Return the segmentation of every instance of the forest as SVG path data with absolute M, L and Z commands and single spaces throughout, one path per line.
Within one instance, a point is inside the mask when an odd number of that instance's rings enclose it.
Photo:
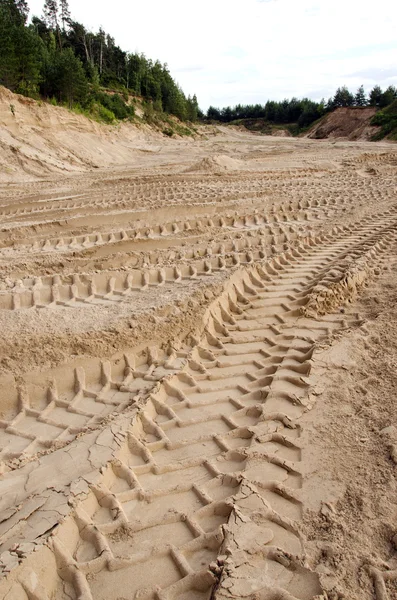
M 130 53 L 121 49 L 111 35 L 101 28 L 95 34 L 73 18 L 67 0 L 44 0 L 42 16 L 34 16 L 28 23 L 29 9 L 27 0 L 0 0 L 0 83 L 14 92 L 64 106 L 82 112 L 92 118 L 109 123 L 119 120 L 134 118 L 134 105 L 130 97 L 137 96 L 144 99 L 144 117 L 149 123 L 155 122 L 159 114 L 167 121 L 167 115 L 173 115 L 182 121 L 194 122 L 200 120 L 230 123 L 243 120 L 247 127 L 250 121 L 264 120 L 264 133 L 269 124 L 291 126 L 291 133 L 299 133 L 329 112 L 339 107 L 352 106 L 358 107 L 373 106 L 381 110 L 390 106 L 397 98 L 397 90 L 393 85 L 383 90 L 376 84 L 367 96 L 362 85 L 354 94 L 345 86 L 338 88 L 331 98 L 317 102 L 307 98 L 295 98 L 278 101 L 269 100 L 263 104 L 229 106 L 221 109 L 210 106 L 204 115 L 200 109 L 196 95 L 187 97 L 171 75 L 166 64 L 147 58 L 144 54 Z M 394 111 L 389 111 L 378 117 L 385 131 L 395 119 Z M 172 130 L 164 129 L 165 133 L 172 135 Z
M 125 52 L 116 44 L 115 39 L 101 28 L 96 34 L 88 31 L 84 25 L 74 20 L 70 12 L 68 0 L 45 0 L 41 17 L 34 16 L 28 25 L 29 8 L 27 0 L 0 0 L 0 83 L 14 92 L 38 99 L 42 98 L 72 108 L 80 108 L 90 115 L 106 122 L 133 117 L 135 107 L 128 101 L 130 95 L 141 96 L 147 102 L 148 110 L 174 115 L 183 121 L 196 121 L 198 117 L 198 104 L 196 96 L 187 97 L 172 77 L 166 64 L 148 59 L 145 55 Z
M 304 129 L 326 114 L 340 107 L 359 107 L 372 106 L 382 109 L 392 104 L 397 98 L 397 89 L 393 86 L 389 86 L 384 92 L 377 84 L 367 96 L 363 86 L 360 86 L 354 95 L 346 86 L 338 88 L 333 96 L 326 101 L 316 102 L 307 98 L 301 99 L 293 98 L 280 101 L 267 101 L 266 104 L 244 105 L 240 104 L 234 107 L 226 107 L 221 109 L 210 106 L 206 115 L 207 120 L 228 123 L 241 120 L 262 119 L 267 122 L 277 124 L 297 124 L 299 129 Z

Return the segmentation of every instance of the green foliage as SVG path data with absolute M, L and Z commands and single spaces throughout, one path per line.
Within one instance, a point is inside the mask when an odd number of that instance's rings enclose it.
M 47 92 L 45 96 L 56 97 L 59 102 L 65 104 L 71 109 L 74 103 L 85 104 L 88 94 L 88 86 L 82 62 L 76 57 L 71 48 L 67 48 L 62 51 L 57 50 L 48 52 L 46 58 L 45 69 L 41 86 L 43 91 Z
M 382 90 L 381 90 L 380 86 L 376 85 L 371 91 L 369 97 L 369 104 L 372 106 L 379 106 L 382 94 Z
M 152 102 L 148 102 L 144 104 L 144 112 L 143 117 L 146 122 L 150 125 L 156 124 L 158 120 L 158 118 L 155 111 Z
M 350 92 L 346 86 L 341 86 L 343 87 L 338 88 L 334 96 L 333 101 L 333 108 L 344 107 L 349 107 L 354 105 L 355 101 L 353 94 Z
M 96 120 L 101 121 L 105 123 L 110 124 L 114 123 L 116 119 L 115 114 L 110 110 L 101 104 L 99 103 L 93 103 L 90 112 L 90 116 L 94 117 Z
M 68 0 L 44 0 L 43 17 L 33 17 L 31 26 L 26 26 L 28 8 L 26 0 L 0 0 L 0 83 L 14 91 L 35 97 L 55 98 L 58 103 L 72 107 L 77 103 L 87 112 L 93 104 L 98 105 L 94 112 L 98 116 L 99 104 L 107 111 L 100 111 L 106 121 L 110 121 L 112 113 L 119 120 L 134 118 L 134 109 L 129 103 L 129 94 L 142 95 L 149 105 L 153 103 L 155 113 L 169 112 L 182 120 L 196 121 L 199 113 L 197 97 L 187 98 L 171 76 L 166 65 L 149 60 L 142 54 L 128 54 L 115 44 L 115 40 L 101 28 L 98 33 L 90 32 L 81 24 L 72 19 L 69 8 Z M 106 87 L 118 93 L 113 94 L 101 92 L 101 88 Z
M 199 110 L 198 101 L 196 95 L 193 95 L 193 97 L 188 96 L 187 101 L 187 120 L 194 123 L 198 120 Z
M 381 95 L 379 105 L 382 109 L 388 106 L 394 102 L 397 98 L 397 89 L 393 86 L 389 86 Z
M 27 15 L 27 5 L 21 1 L 17 2 L 13 0 L 0 0 L 0 84 L 5 86 L 14 91 L 28 95 L 36 95 L 40 76 L 40 69 L 43 49 L 43 45 L 31 26 L 26 28 L 25 23 Z
M 188 127 L 185 126 L 178 123 L 174 123 L 173 125 L 176 133 L 181 136 L 191 136 L 193 135 L 193 131 Z
M 271 135 L 272 131 L 272 124 L 264 119 L 238 119 L 240 120 L 231 121 L 231 124 L 238 126 L 243 126 L 250 131 L 261 134 L 266 135 Z
M 369 97 L 369 105 L 384 108 L 393 103 L 396 98 L 397 100 L 397 90 L 394 86 L 390 86 L 383 92 L 380 86 L 376 85 L 371 91 Z
M 129 118 L 133 118 L 134 114 L 134 110 L 133 106 L 129 106 L 122 97 L 118 94 L 108 94 L 103 92 L 99 92 L 94 95 L 95 100 L 99 102 L 105 108 L 112 112 L 117 119 L 122 120 Z
M 354 96 L 345 85 L 336 90 L 335 95 L 326 102 L 315 102 L 307 98 L 300 100 L 296 98 L 286 99 L 280 102 L 272 101 L 267 101 L 265 105 L 258 104 L 252 105 L 238 105 L 234 107 L 226 107 L 221 109 L 210 106 L 206 116 L 207 120 L 228 123 L 242 124 L 250 130 L 270 135 L 274 126 L 281 123 L 293 135 L 298 135 L 305 131 L 325 114 L 340 107 L 364 107 L 370 104 L 374 106 L 385 107 L 391 105 L 397 98 L 397 89 L 391 85 L 384 93 L 379 86 L 375 86 L 367 99 L 363 85 L 359 87 Z
M 382 110 L 381 110 L 372 118 L 371 123 L 373 125 L 379 126 L 381 127 L 380 131 L 373 137 L 373 141 L 377 141 L 387 137 L 391 139 L 397 139 L 397 98 L 388 106 Z
M 360 106 L 362 107 L 367 105 L 367 101 L 363 85 L 361 85 L 358 89 L 355 96 L 355 103 L 354 101 L 355 106 Z
M 305 127 L 322 116 L 325 112 L 324 103 L 317 103 L 305 98 L 299 101 L 296 97 L 289 100 L 284 100 L 281 102 L 269 101 L 264 105 L 238 105 L 233 108 L 229 107 L 220 110 L 214 107 L 210 106 L 207 112 L 207 119 L 219 121 L 225 123 L 244 120 L 248 122 L 248 128 L 253 129 L 253 122 L 257 122 L 259 127 L 257 130 L 263 133 L 272 131 L 270 124 L 285 124 L 298 122 L 300 127 Z

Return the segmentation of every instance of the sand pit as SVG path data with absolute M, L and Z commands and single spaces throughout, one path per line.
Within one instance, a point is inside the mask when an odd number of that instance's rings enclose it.
M 264 137 L 222 128 L 197 140 L 168 140 L 131 128 L 128 149 L 125 131 L 98 131 L 87 123 L 72 121 L 85 145 L 72 167 L 70 145 L 63 155 L 45 125 L 40 130 L 38 106 L 28 105 L 19 111 L 18 132 L 5 122 L 1 158 L 11 151 L 5 136 L 25 136 L 19 159 L 10 162 L 15 179 L 0 186 L 0 467 L 0 597 L 9 600 L 208 600 L 212 599 L 289 600 L 393 600 L 397 599 L 396 507 L 397 414 L 395 409 L 397 238 L 396 160 L 389 144 Z M 45 171 L 32 172 L 28 149 L 39 144 Z M 58 119 L 60 145 L 74 138 L 62 115 Z M 109 153 L 108 162 L 91 167 L 88 160 L 99 161 L 99 148 Z

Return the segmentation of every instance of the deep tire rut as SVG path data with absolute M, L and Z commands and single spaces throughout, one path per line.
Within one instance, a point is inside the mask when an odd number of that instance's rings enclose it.
M 155 384 L 148 399 L 124 431 L 117 431 L 117 451 L 104 463 L 96 477 L 89 477 L 89 490 L 70 498 L 71 512 L 54 531 L 45 545 L 36 548 L 45 555 L 45 566 L 37 573 L 35 555 L 29 553 L 7 588 L 7 598 L 35 600 L 95 600 L 244 598 L 274 600 L 309 600 L 322 593 L 317 575 L 306 567 L 304 545 L 298 528 L 304 506 L 300 491 L 302 478 L 299 416 L 311 408 L 310 383 L 311 358 L 316 344 L 334 332 L 353 325 L 359 317 L 337 313 L 319 319 L 306 315 L 304 310 L 320 283 L 325 289 L 340 280 L 346 262 L 368 260 L 378 265 L 396 236 L 396 219 L 390 211 L 379 216 L 376 222 L 365 220 L 353 228 L 340 229 L 320 239 L 313 238 L 261 264 L 245 267 L 233 273 L 222 295 L 208 311 L 203 333 L 195 342 L 185 364 Z

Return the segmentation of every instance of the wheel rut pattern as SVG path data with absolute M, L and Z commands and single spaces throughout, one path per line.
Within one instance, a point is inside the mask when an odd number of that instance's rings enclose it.
M 304 312 L 320 284 L 324 289 L 340 282 L 345 265 L 365 260 L 378 265 L 396 237 L 397 220 L 392 210 L 371 221 L 365 219 L 354 227 L 341 228 L 319 238 L 313 238 L 268 260 L 234 271 L 221 296 L 209 309 L 201 331 L 180 367 L 161 377 L 123 433 L 118 433 L 118 451 L 102 466 L 96 479 L 90 478 L 89 491 L 70 499 L 70 513 L 37 552 L 46 553 L 49 569 L 56 567 L 57 577 L 35 572 L 33 557 L 9 590 L 10 598 L 96 600 L 142 599 L 153 600 L 183 600 L 240 598 L 249 581 L 250 599 L 309 600 L 322 593 L 317 576 L 307 568 L 299 524 L 304 506 L 300 493 L 302 477 L 299 417 L 311 407 L 310 386 L 311 359 L 316 343 L 360 320 L 357 315 L 336 313 L 317 318 Z M 102 383 L 107 390 L 111 385 L 107 367 L 103 367 Z M 124 381 L 118 391 L 129 388 Z

